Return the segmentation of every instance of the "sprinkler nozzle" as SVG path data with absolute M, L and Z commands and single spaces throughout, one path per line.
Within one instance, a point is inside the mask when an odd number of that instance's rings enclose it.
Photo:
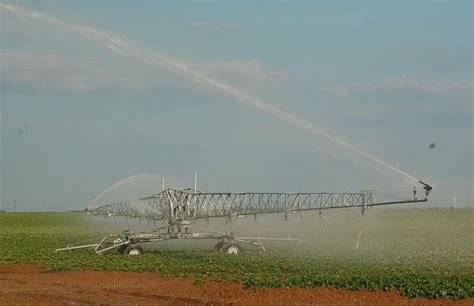
M 430 192 L 433 188 L 428 184 L 420 180 L 419 179 L 419 183 L 423 185 L 426 193 L 426 196 L 427 198 Z

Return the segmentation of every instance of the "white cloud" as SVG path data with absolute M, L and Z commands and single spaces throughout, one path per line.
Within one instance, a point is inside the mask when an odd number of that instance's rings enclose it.
M 67 56 L 58 54 L 6 53 L 0 53 L 1 62 L 0 69 L 2 88 L 23 88 L 44 91 L 67 91 L 80 92 L 111 89 L 140 90 L 149 89 L 163 81 L 163 77 L 160 72 L 141 65 L 131 64 L 124 64 L 114 65 L 105 62 L 95 57 L 83 57 Z M 268 88 L 274 88 L 285 86 L 289 81 L 289 77 L 283 72 L 267 68 L 258 60 L 237 60 L 233 61 L 216 61 L 202 62 L 189 65 L 200 69 L 208 75 L 217 79 L 226 81 L 238 87 L 256 91 Z
M 210 61 L 196 63 L 191 66 L 193 66 L 211 77 L 228 82 L 235 86 L 249 90 L 256 91 L 262 90 L 266 88 L 270 88 L 274 89 L 284 87 L 289 83 L 290 79 L 287 73 L 263 66 L 265 65 L 260 60 L 254 59 L 249 60 Z
M 34 88 L 44 90 L 65 90 L 84 91 L 105 88 L 141 89 L 151 83 L 150 74 L 144 75 L 141 70 L 132 76 L 129 70 L 119 71 L 116 67 L 108 66 L 96 59 L 67 57 L 59 55 L 17 54 L 3 54 L 2 58 L 6 64 L 2 68 L 4 86 L 17 85 L 29 85 Z M 1 8 L 8 12 L 13 11 L 15 15 L 5 14 L 9 19 L 3 32 L 15 40 L 48 39 L 52 37 L 48 27 L 38 26 L 35 20 L 40 20 L 59 31 L 54 31 L 54 39 L 68 40 L 67 46 L 70 47 L 71 38 L 69 32 L 80 34 L 105 46 L 113 52 L 131 58 L 143 57 L 142 52 L 129 43 L 117 37 L 90 27 L 72 24 L 50 17 L 9 5 L 3 5 Z M 289 81 L 288 74 L 267 67 L 258 59 L 225 61 L 190 62 L 185 64 L 202 72 L 207 76 L 226 82 L 242 90 L 257 92 L 267 88 L 276 89 L 286 85 Z M 193 26 L 202 27 L 219 31 L 236 31 L 241 30 L 239 26 L 227 23 L 205 21 L 207 22 L 196 22 Z M 174 67 L 176 63 L 169 61 L 168 66 Z M 162 55 L 155 56 L 162 60 Z M 128 66 L 135 66 L 132 62 Z M 134 70 L 144 69 L 141 67 Z
M 256 130 L 255 133 L 263 138 L 269 139 L 278 142 L 284 142 L 292 147 L 299 147 L 303 149 L 315 150 L 324 155 L 334 157 L 341 157 L 342 155 L 340 151 L 331 144 L 326 142 L 320 142 L 316 143 L 309 141 L 305 138 L 285 131 L 268 131 Z
M 378 81 L 361 83 L 357 83 L 349 85 L 344 85 L 336 84 L 327 88 L 328 92 L 338 97 L 347 98 L 375 94 L 397 94 L 410 93 L 439 96 L 472 96 L 474 84 L 457 82 L 449 80 L 441 80 L 421 81 L 413 77 L 405 76 L 396 77 L 386 78 Z
M 119 68 L 106 64 L 96 58 L 84 57 L 67 57 L 62 55 L 52 54 L 33 54 L 11 53 L 3 53 L 1 56 L 0 74 L 2 75 L 2 87 L 20 87 L 44 91 L 91 91 L 101 89 L 117 89 L 140 90 L 150 87 L 152 83 L 151 77 L 137 69 L 127 70 L 123 67 Z

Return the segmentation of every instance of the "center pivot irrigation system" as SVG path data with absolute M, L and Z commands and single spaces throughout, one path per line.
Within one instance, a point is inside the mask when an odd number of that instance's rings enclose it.
M 109 235 L 105 237 L 98 243 L 57 249 L 56 252 L 61 251 L 88 248 L 93 248 L 98 255 L 116 248 L 121 254 L 138 255 L 143 253 L 143 249 L 139 244 L 177 239 L 214 239 L 219 240 L 214 249 L 218 251 L 231 254 L 239 254 L 243 248 L 237 243 L 247 243 L 265 251 L 261 241 L 267 240 L 282 241 L 302 241 L 294 238 L 244 237 L 234 236 L 233 232 L 218 232 L 191 226 L 195 221 L 216 218 L 226 218 L 226 223 L 231 223 L 233 217 L 246 216 L 253 216 L 257 220 L 257 215 L 273 213 L 283 213 L 286 221 L 289 213 L 308 211 L 319 211 L 319 216 L 324 209 L 352 208 L 361 208 L 362 215 L 367 208 L 375 206 L 426 202 L 432 187 L 424 182 L 420 181 L 425 191 L 425 197 L 417 200 L 415 187 L 413 191 L 413 199 L 405 199 L 388 194 L 374 191 L 364 191 L 357 193 L 257 193 L 250 192 L 236 193 L 219 193 L 199 192 L 196 188 L 168 188 L 155 195 L 139 199 L 135 201 L 125 201 L 104 205 L 88 210 L 88 214 L 103 216 L 117 216 L 137 218 L 155 221 L 167 221 L 167 225 L 148 233 L 134 233 L 130 231 L 126 231 L 119 235 Z M 375 202 L 375 196 L 391 197 L 392 201 Z

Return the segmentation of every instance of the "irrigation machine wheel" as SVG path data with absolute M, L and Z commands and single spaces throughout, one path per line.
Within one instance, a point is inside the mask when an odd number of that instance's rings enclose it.
M 130 245 L 128 244 L 124 244 L 117 248 L 117 252 L 123 254 L 125 254 L 125 252 L 127 248 Z
M 220 241 L 215 245 L 214 250 L 219 252 L 223 252 L 223 248 L 225 243 L 225 241 L 221 240 L 223 241 Z
M 138 245 L 134 244 L 129 244 L 126 248 L 124 252 L 124 254 L 131 255 L 140 255 L 144 253 L 144 251 L 142 247 Z
M 241 246 L 235 243 L 231 242 L 232 243 L 224 243 L 224 244 L 221 250 L 222 250 L 221 252 L 228 254 L 232 254 L 237 255 L 243 252 L 243 250 Z

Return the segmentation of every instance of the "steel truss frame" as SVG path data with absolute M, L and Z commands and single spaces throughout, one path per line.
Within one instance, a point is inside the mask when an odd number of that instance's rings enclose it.
M 237 242 L 247 243 L 265 251 L 261 241 L 266 240 L 289 241 L 302 241 L 291 237 L 285 238 L 253 237 L 237 237 L 231 232 L 217 232 L 208 230 L 200 231 L 194 231 L 190 223 L 197 220 L 226 217 L 226 223 L 232 222 L 233 217 L 252 215 L 256 218 L 258 214 L 283 213 L 286 221 L 289 213 L 317 210 L 321 216 L 321 211 L 327 209 L 354 208 L 360 208 L 363 215 L 368 207 L 384 205 L 426 202 L 431 187 L 421 182 L 425 186 L 426 194 L 425 199 L 416 199 L 416 193 L 412 200 L 408 199 L 386 202 L 375 202 L 373 191 L 364 191 L 357 193 L 303 193 L 299 192 L 289 193 L 260 193 L 252 192 L 230 193 L 217 193 L 201 192 L 191 189 L 168 188 L 157 194 L 134 201 L 125 201 L 102 205 L 89 210 L 87 214 L 107 216 L 118 216 L 140 218 L 156 221 L 167 221 L 168 225 L 149 233 L 134 233 L 127 230 L 120 235 L 109 235 L 103 238 L 99 243 L 58 249 L 56 251 L 71 250 L 85 248 L 93 248 L 98 255 L 114 249 L 124 250 L 125 246 L 176 239 L 216 239 L 221 241 L 216 245 L 216 250 L 219 245 L 233 245 Z
M 139 199 L 135 201 L 124 201 L 100 206 L 90 210 L 90 214 L 99 215 L 137 217 L 152 220 L 168 220 L 171 224 L 180 221 L 225 217 L 229 218 L 241 215 L 253 215 L 271 213 L 287 213 L 310 210 L 318 210 L 338 208 L 347 208 L 356 207 L 365 208 L 381 203 L 375 203 L 371 191 L 356 193 L 303 193 L 299 192 L 293 193 L 257 193 L 253 192 L 231 193 L 219 193 L 195 192 L 190 189 L 179 189 L 169 188 L 155 195 Z

